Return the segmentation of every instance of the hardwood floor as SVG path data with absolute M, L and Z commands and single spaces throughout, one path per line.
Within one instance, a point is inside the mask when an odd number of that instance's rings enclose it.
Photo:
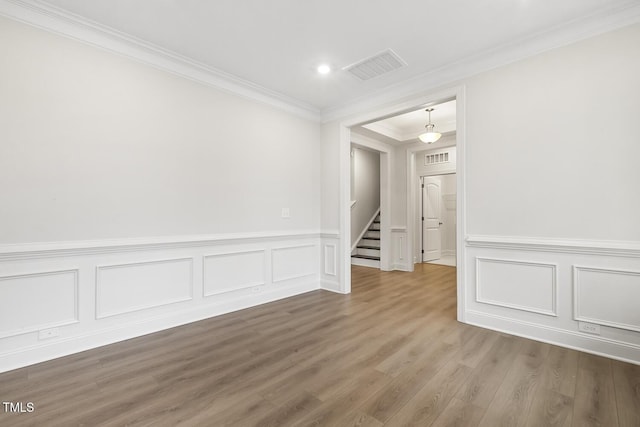
M 33 413 L 7 413 L 0 407 L 0 426 L 115 426 L 124 425 L 147 426 L 436 426 L 594 426 L 615 427 L 640 426 L 640 367 L 571 350 L 461 324 L 456 321 L 455 268 L 421 263 L 415 273 L 383 272 L 365 267 L 354 267 L 351 296 L 318 291 L 145 336 L 6 373 L 0 374 L 0 401 L 34 403 Z

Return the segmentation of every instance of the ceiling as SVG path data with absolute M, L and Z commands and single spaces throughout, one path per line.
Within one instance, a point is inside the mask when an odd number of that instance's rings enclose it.
M 581 37 L 599 31 L 611 16 L 638 15 L 639 0 L 564 0 L 560 1 L 512 0 L 461 0 L 447 1 L 425 0 L 270 0 L 90 0 L 17 0 L 13 3 L 36 4 L 92 23 L 93 28 L 115 30 L 120 34 L 154 45 L 255 88 L 260 88 L 319 114 L 342 107 L 393 89 L 397 85 L 436 73 L 442 73 L 460 63 L 493 55 L 502 50 L 515 50 L 535 39 L 545 41 L 537 50 L 554 47 L 564 42 L 568 28 Z M 407 65 L 364 82 L 342 69 L 387 49 L 393 50 Z M 329 63 L 334 70 L 327 75 L 319 75 L 315 70 L 319 63 Z
M 359 126 L 353 130 L 364 135 L 374 137 L 379 140 L 396 145 L 403 143 L 411 143 L 419 141 L 418 136 L 425 132 L 425 126 L 428 121 L 428 115 L 424 107 L 416 110 L 394 116 Z M 440 104 L 429 106 L 435 110 L 431 112 L 431 121 L 435 126 L 435 131 L 444 134 L 456 133 L 456 101 L 452 100 Z

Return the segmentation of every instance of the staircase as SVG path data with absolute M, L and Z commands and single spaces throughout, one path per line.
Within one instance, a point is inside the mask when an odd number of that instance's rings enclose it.
M 357 244 L 351 258 L 351 264 L 355 265 L 380 268 L 380 215 L 377 215 L 373 220 L 364 234 Z

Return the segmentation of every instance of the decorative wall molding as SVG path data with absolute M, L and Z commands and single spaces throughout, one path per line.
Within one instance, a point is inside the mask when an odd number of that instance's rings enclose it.
M 79 322 L 79 284 L 78 279 L 79 269 L 69 269 L 67 270 L 41 271 L 17 274 L 0 277 L 0 320 L 0 339 L 29 333 L 51 328 L 74 324 Z M 39 318 L 25 326 L 17 327 L 7 326 L 14 322 L 26 321 L 26 319 L 15 319 L 15 309 L 25 316 L 29 312 L 23 308 L 24 304 L 35 310 Z M 61 289 L 53 290 L 56 283 L 52 283 L 52 278 L 60 279 L 63 275 L 70 275 L 71 291 Z M 71 297 L 72 301 L 65 301 L 66 307 L 52 307 L 55 297 L 66 296 Z M 10 289 L 8 283 L 21 281 L 30 283 L 23 283 Z M 41 304 L 37 304 L 38 299 L 41 299 Z M 37 307 L 32 307 L 34 300 Z M 48 308 L 58 309 L 51 310 L 47 313 Z M 69 283 L 64 284 L 67 288 Z M 56 319 L 56 315 L 61 317 Z
M 640 271 L 633 271 L 618 269 L 581 266 L 573 265 L 574 316 L 575 320 L 593 323 L 631 331 L 640 332 L 640 311 L 637 306 L 640 299 Z M 586 283 L 589 275 L 593 276 L 590 283 Z
M 476 302 L 520 310 L 551 316 L 557 316 L 557 264 L 484 257 L 476 257 Z M 502 267 L 494 268 L 492 273 L 484 272 L 485 266 L 487 270 L 491 264 Z M 519 287 L 516 292 L 509 292 L 514 286 L 514 282 L 517 282 Z M 534 283 L 524 283 L 532 279 L 538 280 Z M 485 285 L 486 281 L 501 282 L 488 284 Z M 509 302 L 509 297 L 517 299 Z M 492 293 L 489 287 L 493 287 L 493 295 Z M 533 306 L 534 302 L 541 303 Z M 529 286 L 528 290 L 523 286 Z M 538 273 L 538 277 L 533 276 Z
M 262 241 L 276 241 L 286 239 L 303 239 L 320 237 L 320 231 L 303 230 L 303 231 L 264 232 L 250 233 L 236 233 L 205 235 L 171 236 L 77 241 L 29 243 L 7 244 L 0 244 L 0 262 L 25 259 L 38 259 L 52 257 L 59 257 L 142 251 L 149 250 L 159 250 L 209 246 L 230 243 L 246 243 Z
M 111 52 L 126 56 L 144 64 L 166 71 L 184 78 L 204 84 L 250 100 L 259 102 L 302 117 L 316 121 L 320 121 L 320 111 L 311 105 L 243 79 L 129 35 L 50 5 L 31 0 L 0 0 L 0 15 L 32 25 Z
M 466 240 L 466 246 L 476 248 L 499 249 L 544 252 L 556 252 L 561 253 L 594 255 L 618 257 L 627 257 L 640 258 L 640 242 L 607 241 L 601 240 L 581 240 L 559 239 L 525 237 L 503 236 L 467 235 Z
M 317 263 L 318 257 L 317 250 L 318 246 L 315 244 L 305 244 L 303 245 L 298 245 L 274 248 L 272 250 L 272 282 L 275 283 L 312 276 L 317 274 Z M 309 257 L 309 252 L 315 253 L 315 256 Z
M 340 239 L 340 232 L 337 230 L 325 230 L 327 231 L 323 231 L 320 235 L 320 237 L 330 239 Z
M 179 258 L 122 263 L 96 266 L 96 281 L 95 285 L 96 305 L 96 320 L 186 301 L 193 299 L 193 257 Z M 187 262 L 187 277 L 175 277 L 186 272 L 177 270 L 172 273 L 168 267 L 172 264 L 176 265 Z M 127 295 L 141 301 L 126 301 Z M 178 278 L 183 279 L 183 283 L 176 282 Z M 185 289 L 179 289 L 176 285 L 182 285 Z M 154 301 L 150 296 L 159 297 Z M 152 267 L 156 267 L 158 271 L 154 272 Z M 166 295 L 161 295 L 164 289 Z M 116 308 L 119 303 L 121 308 Z M 108 277 L 110 274 L 116 277 Z
M 66 242 L 45 245 L 49 250 L 42 252 L 28 252 L 28 257 L 4 257 L 1 261 L 0 293 L 0 328 L 4 333 L 0 338 L 0 372 L 9 370 L 207 318 L 322 288 L 343 294 L 338 276 L 321 275 L 321 243 L 339 245 L 339 239 L 322 240 L 319 232 L 271 232 L 224 235 L 212 240 L 211 236 L 190 236 L 185 240 L 174 238 L 159 238 L 120 240 L 120 252 L 112 241 L 91 242 L 96 250 L 85 250 L 86 242 Z M 36 289 L 43 289 L 52 282 L 56 291 L 65 290 L 55 298 L 47 297 L 46 304 L 32 305 L 30 297 L 32 292 L 25 290 L 23 282 L 11 283 L 11 295 L 19 295 L 13 300 L 4 298 L 2 286 L 13 277 L 28 277 L 38 278 Z M 57 327 L 58 331 L 44 340 L 39 337 L 39 330 Z M 245 261 L 250 262 L 249 273 L 234 270 Z M 226 291 L 225 282 L 236 287 L 229 292 L 217 293 L 217 284 Z M 38 318 L 42 305 L 53 309 Z M 12 323 L 4 322 L 3 314 L 14 319 Z M 73 257 L 61 255 L 74 248 Z M 225 256 L 231 257 L 236 263 L 226 263 Z M 14 305 L 8 309 L 2 304 L 7 301 Z M 257 285 L 252 279 L 259 278 L 264 284 Z M 237 282 L 226 282 L 228 278 L 239 278 Z M 35 244 L 36 249 L 42 249 L 43 244 Z M 69 269 L 69 262 L 78 267 Z M 247 289 L 249 282 L 256 285 Z
M 312 120 L 328 122 L 356 114 L 373 105 L 379 105 L 439 87 L 531 56 L 640 21 L 640 5 L 633 2 L 614 8 L 609 8 L 559 27 L 555 27 L 486 51 L 479 52 L 468 58 L 452 63 L 358 99 L 321 111 L 311 105 L 149 43 L 56 7 L 33 0 L 0 0 L 0 15 L 32 25 L 127 57 L 177 75 Z
M 324 244 L 324 269 L 323 274 L 331 276 L 337 276 L 337 244 Z
M 411 269 L 410 260 L 405 253 L 406 247 L 407 232 L 406 227 L 400 227 L 396 226 L 391 229 L 392 258 L 391 269 L 403 271 L 412 271 Z
M 258 250 L 216 253 L 203 256 L 203 296 L 208 297 L 224 293 L 265 285 L 266 281 L 266 249 L 260 249 Z M 224 281 L 224 285 L 220 287 L 212 287 L 212 281 Z M 218 261 L 217 269 L 211 265 L 210 259 L 214 263 Z M 213 269 L 218 271 L 210 271 Z

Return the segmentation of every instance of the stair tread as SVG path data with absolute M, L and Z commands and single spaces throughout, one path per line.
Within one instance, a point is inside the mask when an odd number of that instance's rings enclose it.
M 373 260 L 380 261 L 380 257 L 364 255 L 356 254 L 357 255 L 352 255 L 352 258 L 359 258 Z
M 380 246 L 366 245 L 358 245 L 357 248 L 364 249 L 380 250 Z
M 363 237 L 362 240 L 380 240 L 380 237 Z

